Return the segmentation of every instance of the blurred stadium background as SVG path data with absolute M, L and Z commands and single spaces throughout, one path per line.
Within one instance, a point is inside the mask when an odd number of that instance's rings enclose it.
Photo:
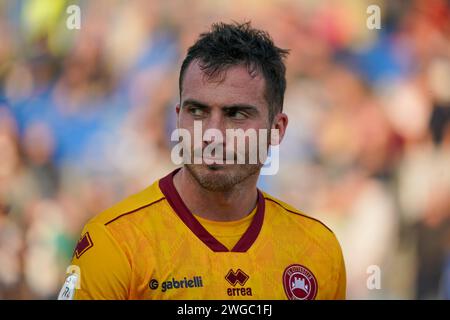
M 0 299 L 54 299 L 64 280 L 65 272 L 83 224 L 90 218 L 122 198 L 143 188 L 173 168 L 170 159 L 170 135 L 175 125 L 174 106 L 178 98 L 178 70 L 187 48 L 214 21 L 251 20 L 253 26 L 267 30 L 279 46 L 292 49 L 287 64 L 288 87 L 285 100 L 285 110 L 290 118 L 287 136 L 281 147 L 281 167 L 278 175 L 262 177 L 258 185 L 311 215 L 321 219 L 334 230 L 342 245 L 347 267 L 349 299 L 450 299 L 450 2 L 442 0 L 422 1 L 304 1 L 146 0 L 132 1 L 106 0 L 80 1 L 48 0 L 0 1 Z M 382 30 L 368 30 L 366 7 L 375 3 L 381 7 Z M 75 3 L 81 7 L 81 30 L 68 30 L 66 7 Z M 380 266 L 381 290 L 369 290 L 366 283 L 370 265 Z

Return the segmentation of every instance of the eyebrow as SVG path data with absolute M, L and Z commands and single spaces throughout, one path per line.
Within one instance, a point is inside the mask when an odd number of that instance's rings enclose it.
M 188 99 L 182 102 L 182 108 L 186 107 L 187 105 L 194 106 L 199 108 L 206 109 L 210 107 L 206 104 L 196 100 L 192 99 Z
M 241 103 L 235 103 L 237 104 L 226 105 L 222 106 L 222 109 L 226 111 L 237 111 L 235 110 L 246 111 L 252 113 L 259 113 L 259 111 L 257 107 L 249 104 Z M 211 107 L 207 104 L 194 99 L 186 99 L 182 104 L 182 108 L 186 107 L 188 105 L 194 106 L 198 108 L 204 109 L 208 109 Z

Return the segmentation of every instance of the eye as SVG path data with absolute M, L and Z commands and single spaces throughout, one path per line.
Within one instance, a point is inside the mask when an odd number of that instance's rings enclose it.
M 188 107 L 188 112 L 195 117 L 200 117 L 204 115 L 205 113 L 203 109 L 196 107 L 190 107 L 189 109 Z
M 227 112 L 227 116 L 234 119 L 239 120 L 243 120 L 248 118 L 247 114 L 245 112 L 237 110 L 230 110 Z

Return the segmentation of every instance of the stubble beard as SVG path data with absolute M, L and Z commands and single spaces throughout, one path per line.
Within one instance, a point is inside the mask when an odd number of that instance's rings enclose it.
M 262 165 L 258 164 L 243 164 L 221 165 L 206 165 L 202 164 L 198 165 L 189 164 L 185 164 L 185 166 L 189 172 L 201 187 L 209 191 L 216 192 L 223 192 L 230 191 L 235 187 L 254 175 L 259 175 Z M 225 166 L 233 166 L 233 168 L 225 168 Z
M 255 164 L 243 163 L 245 164 L 214 164 L 210 165 L 204 164 L 193 164 L 193 158 L 191 158 L 191 164 L 184 164 L 188 171 L 201 187 L 209 191 L 216 192 L 225 192 L 230 191 L 235 187 L 243 182 L 253 176 L 259 176 L 260 171 L 264 164 L 258 162 Z M 271 133 L 269 129 L 268 134 L 268 141 L 271 141 Z M 246 162 L 249 158 L 247 153 L 245 156 Z M 234 161 L 237 161 L 237 157 L 235 153 L 234 157 Z M 195 151 L 191 150 L 191 155 L 193 155 Z M 265 147 L 268 148 L 269 144 Z

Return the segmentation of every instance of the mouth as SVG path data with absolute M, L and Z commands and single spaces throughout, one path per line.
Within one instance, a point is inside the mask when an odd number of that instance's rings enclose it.
M 222 164 L 226 163 L 226 158 L 208 157 L 203 157 L 202 159 L 205 164 Z
M 204 164 L 209 165 L 215 164 L 218 165 L 226 164 L 226 157 L 214 157 L 203 156 L 199 157 L 194 157 L 194 163 Z
M 221 169 L 222 168 L 224 167 L 221 165 L 213 164 L 211 165 L 207 165 L 207 168 L 212 171 L 217 171 Z

